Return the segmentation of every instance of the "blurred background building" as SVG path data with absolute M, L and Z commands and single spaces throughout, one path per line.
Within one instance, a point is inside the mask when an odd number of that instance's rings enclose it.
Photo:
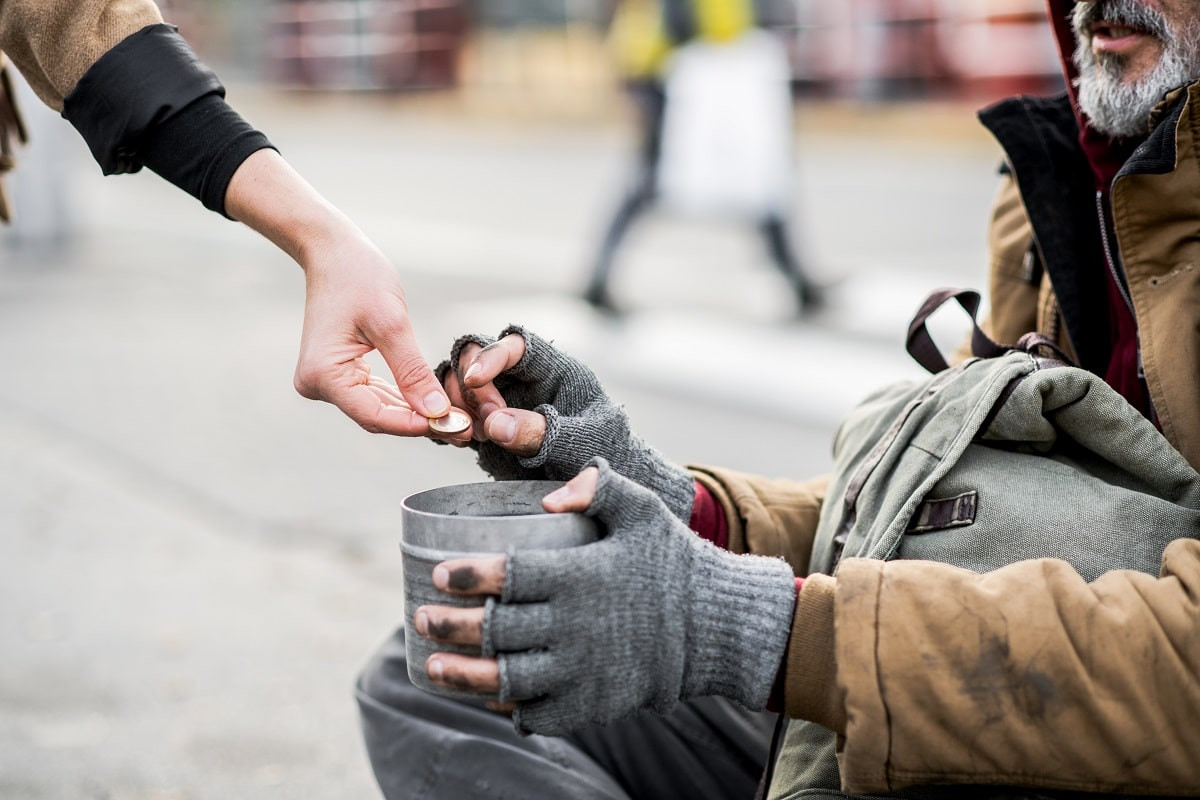
M 180 0 L 162 3 L 169 19 L 179 25 L 205 58 L 222 66 L 225 74 L 297 89 L 322 90 L 402 91 L 457 88 L 464 92 L 537 93 L 526 102 L 556 100 L 565 110 L 595 111 L 603 107 L 612 84 L 604 39 L 614 0 Z M 760 0 L 764 14 L 791 52 L 795 85 L 799 95 L 869 101 L 939 98 L 986 100 L 1018 91 L 1045 92 L 1062 84 L 1042 0 Z

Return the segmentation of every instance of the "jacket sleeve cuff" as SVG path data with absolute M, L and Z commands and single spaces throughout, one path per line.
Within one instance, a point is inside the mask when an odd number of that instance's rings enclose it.
M 690 464 L 689 469 L 693 477 L 713 493 L 725 509 L 730 528 L 729 548 L 732 552 L 784 557 L 798 576 L 807 573 L 815 531 L 828 481 L 827 476 L 804 482 L 782 479 L 771 479 L 724 468 Z
M 225 208 L 225 195 L 229 184 L 238 167 L 253 153 L 261 149 L 273 147 L 264 134 L 254 129 L 218 95 L 207 95 L 192 103 L 158 127 L 149 138 L 142 152 L 142 159 L 145 166 L 201 201 L 206 208 L 228 217 Z
M 712 475 L 697 468 L 689 467 L 689 471 L 698 487 L 707 491 L 723 516 L 725 524 L 725 541 L 722 547 L 731 552 L 742 554 L 747 552 L 746 538 L 744 524 L 736 506 L 723 484 Z
M 784 690 L 784 710 L 788 717 L 810 720 L 843 735 L 846 729 L 845 698 L 836 681 L 836 660 L 834 634 L 834 607 L 836 579 L 822 574 L 812 574 L 805 579 L 797 600 L 786 657 L 786 682 Z
M 224 194 L 233 173 L 252 152 L 272 145 L 224 102 L 225 89 L 215 74 L 201 63 L 172 25 L 150 25 L 125 38 L 92 65 L 64 101 L 63 116 L 80 132 L 104 174 L 133 173 L 146 166 L 202 201 L 206 207 L 224 214 Z

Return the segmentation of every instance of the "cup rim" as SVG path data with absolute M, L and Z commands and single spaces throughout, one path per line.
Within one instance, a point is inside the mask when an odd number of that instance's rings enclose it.
M 401 549 L 426 548 L 436 551 L 456 551 L 462 553 L 505 552 L 511 546 L 541 548 L 569 547 L 588 543 L 599 538 L 595 520 L 579 512 L 549 513 L 540 508 L 540 498 L 562 485 L 564 481 L 525 480 L 521 481 L 491 481 L 449 485 L 414 493 L 403 499 L 402 506 Z M 457 494 L 464 506 L 476 505 L 486 509 L 488 502 L 497 504 L 495 513 L 465 513 L 459 509 L 430 510 L 429 506 L 443 499 L 452 501 Z M 498 507 L 501 502 L 512 502 L 514 492 L 531 511 L 510 513 Z
M 439 494 L 449 494 L 457 491 L 464 493 L 473 489 L 484 490 L 507 484 L 529 490 L 528 494 L 543 497 L 566 483 L 565 481 L 545 480 L 520 480 L 516 481 L 485 481 L 446 485 L 423 490 L 409 494 L 402 501 L 401 506 L 403 513 L 434 517 L 450 517 L 472 519 L 494 518 L 501 515 L 495 514 L 451 513 L 420 508 L 413 502 L 423 498 L 429 498 Z M 540 509 L 529 513 L 503 514 L 504 517 L 538 518 L 552 515 Z

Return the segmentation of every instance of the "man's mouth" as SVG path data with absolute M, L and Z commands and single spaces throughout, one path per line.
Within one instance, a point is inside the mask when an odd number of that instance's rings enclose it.
M 1092 35 L 1112 39 L 1116 39 L 1145 33 L 1145 31 L 1118 23 L 1112 23 L 1105 21 L 1101 21 L 1092 26 Z
M 1153 33 L 1142 28 L 1125 22 L 1105 20 L 1099 20 L 1091 26 L 1090 31 L 1093 50 L 1111 52 L 1115 53 L 1135 46 L 1147 38 L 1154 37 Z

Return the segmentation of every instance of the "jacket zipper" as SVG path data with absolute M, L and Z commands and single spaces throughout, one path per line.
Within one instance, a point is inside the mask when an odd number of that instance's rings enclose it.
M 1122 297 L 1131 314 L 1136 317 L 1131 297 L 1125 283 L 1124 275 L 1118 267 L 1111 248 L 1110 232 L 1109 232 L 1102 193 L 1098 190 L 1095 195 L 1098 219 L 1102 236 L 1103 247 L 1107 266 Z
M 1102 239 L 1104 254 L 1108 269 L 1121 296 L 1135 322 L 1137 318 L 1131 296 L 1126 284 L 1125 276 L 1118 265 L 1113 253 L 1111 244 L 1110 233 L 1104 206 L 1103 194 L 1098 190 L 1095 195 L 1097 213 Z M 1140 380 L 1145 380 L 1140 341 L 1140 331 L 1135 328 L 1136 334 L 1137 375 Z

